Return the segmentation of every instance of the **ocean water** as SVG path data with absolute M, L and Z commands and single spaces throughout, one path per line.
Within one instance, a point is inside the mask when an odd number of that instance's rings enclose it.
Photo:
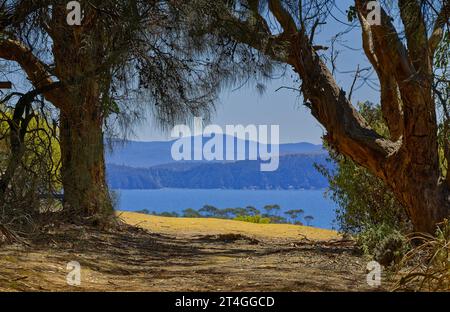
M 125 211 L 137 211 L 145 209 L 159 213 L 164 212 L 176 212 L 180 213 L 186 208 L 200 209 L 206 204 L 214 206 L 218 208 L 235 208 L 240 207 L 253 206 L 263 211 L 264 205 L 277 204 L 282 208 L 280 214 L 286 217 L 283 212 L 294 209 L 303 209 L 305 212 L 304 216 L 310 215 L 314 217 L 310 225 L 321 228 L 331 229 L 336 227 L 334 226 L 335 214 L 335 203 L 324 197 L 325 190 L 237 190 L 207 189 L 159 189 L 157 190 L 117 190 L 115 191 L 118 196 L 118 209 Z

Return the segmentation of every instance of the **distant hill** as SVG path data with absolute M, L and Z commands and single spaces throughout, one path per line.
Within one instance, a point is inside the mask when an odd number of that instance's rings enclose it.
M 113 150 L 106 153 L 106 162 L 109 164 L 138 168 L 149 168 L 158 165 L 166 164 L 176 162 L 172 159 L 171 152 L 171 148 L 174 141 L 152 142 L 146 142 L 127 141 L 123 142 L 117 142 L 113 143 Z M 326 152 L 321 145 L 316 145 L 309 143 L 296 143 L 292 144 L 281 144 L 279 147 L 280 155 L 295 154 L 324 154 Z M 244 142 L 248 151 L 249 141 Z M 210 138 L 203 138 L 204 142 Z M 226 138 L 224 135 L 223 139 L 225 143 Z M 224 149 L 226 149 L 226 144 L 224 144 Z
M 191 162 L 166 164 L 147 168 L 139 168 L 110 164 L 107 168 L 109 185 L 114 189 L 147 189 L 170 188 L 227 189 L 317 189 L 327 187 L 327 180 L 315 169 L 314 164 L 329 165 L 326 161 L 327 154 L 318 153 L 316 154 L 291 154 L 280 157 L 280 165 L 277 171 L 271 172 L 260 172 L 260 161 L 243 161 L 223 163 Z
M 171 155 L 171 148 L 172 142 L 146 142 L 127 141 L 123 142 L 113 142 L 113 151 L 107 151 L 106 156 L 106 162 L 109 164 L 123 165 L 131 167 L 146 168 L 161 164 L 173 162 Z

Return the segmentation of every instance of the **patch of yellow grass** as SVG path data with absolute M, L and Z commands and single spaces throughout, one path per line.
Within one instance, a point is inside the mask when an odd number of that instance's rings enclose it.
M 117 212 L 121 219 L 128 224 L 146 229 L 156 233 L 176 235 L 207 235 L 230 234 L 240 234 L 252 237 L 268 238 L 275 239 L 300 239 L 305 237 L 312 240 L 324 240 L 339 239 L 340 235 L 335 231 L 304 226 L 281 224 L 259 224 L 230 220 L 206 218 L 173 218 L 154 216 L 132 212 Z

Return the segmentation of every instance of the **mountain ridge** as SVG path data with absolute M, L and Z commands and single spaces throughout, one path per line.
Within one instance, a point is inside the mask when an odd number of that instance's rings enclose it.
M 259 167 L 260 161 L 239 161 L 228 163 L 207 163 L 203 162 L 193 163 L 177 163 L 161 165 L 148 168 L 138 168 L 109 164 L 107 168 L 109 185 L 114 189 L 150 189 L 173 188 L 209 189 L 321 189 L 328 186 L 326 178 L 319 173 L 314 166 L 315 164 L 329 166 L 326 155 L 297 154 L 281 156 L 279 169 L 273 172 L 261 172 Z
M 171 152 L 172 144 L 177 140 L 165 141 L 152 141 L 148 142 L 127 140 L 129 141 L 118 141 L 112 142 L 112 150 L 108 150 L 106 154 L 106 163 L 109 164 L 119 165 L 136 168 L 149 168 L 158 165 L 163 165 L 176 162 L 172 157 Z M 325 154 L 327 153 L 323 146 L 305 142 L 300 142 L 296 143 L 287 143 L 279 145 L 279 152 L 280 156 L 292 154 Z M 250 141 L 235 138 L 235 146 L 244 140 L 246 151 L 248 152 Z M 226 153 L 226 145 L 225 143 L 227 136 L 223 136 L 224 144 L 224 153 Z M 210 139 L 205 137 L 203 139 L 204 142 Z M 190 137 L 192 142 L 195 137 Z M 190 161 L 192 162 L 203 162 L 201 161 Z M 191 152 L 194 153 L 194 147 Z

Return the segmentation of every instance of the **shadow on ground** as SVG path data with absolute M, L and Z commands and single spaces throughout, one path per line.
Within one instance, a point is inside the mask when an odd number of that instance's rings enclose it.
M 67 226 L 62 229 L 50 229 L 46 235 L 42 234 L 29 240 L 29 245 L 0 246 L 0 290 L 10 290 L 27 291 L 33 290 L 52 291 L 374 291 L 366 283 L 365 269 L 367 261 L 356 253 L 353 241 L 316 242 L 307 240 L 283 240 L 259 239 L 234 234 L 201 236 L 195 235 L 174 236 L 151 233 L 139 228 L 123 225 L 119 229 L 103 230 L 73 226 Z M 65 280 L 68 273 L 67 262 L 76 261 L 81 264 L 81 286 L 69 286 Z

